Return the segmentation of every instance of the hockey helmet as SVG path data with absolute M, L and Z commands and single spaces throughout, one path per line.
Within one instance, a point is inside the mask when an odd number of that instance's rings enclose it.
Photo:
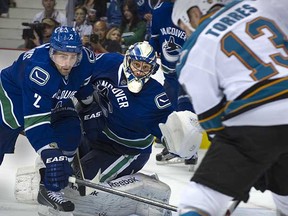
M 125 76 L 127 79 L 127 84 L 128 88 L 131 92 L 136 93 L 140 92 L 144 84 L 149 80 L 151 75 L 156 73 L 159 68 L 159 64 L 156 62 L 157 58 L 156 59 L 156 54 L 152 46 L 146 41 L 142 42 L 138 42 L 133 45 L 130 46 L 126 52 L 125 55 L 123 63 L 123 67 Z M 136 74 L 138 70 L 141 74 L 140 76 Z
M 55 60 L 52 56 L 57 52 L 61 52 L 76 53 L 77 55 L 77 59 L 74 65 L 75 66 L 77 66 L 80 62 L 82 58 L 82 49 L 83 47 L 82 42 L 80 36 L 76 30 L 72 27 L 64 26 L 60 26 L 55 29 L 50 39 L 50 57 L 55 63 L 59 64 L 61 62 L 55 62 Z
M 227 1 L 228 0 L 176 0 L 174 4 L 172 15 L 172 19 L 173 23 L 177 26 L 179 25 L 179 20 L 181 20 L 185 26 L 186 25 L 192 32 L 195 31 L 195 30 L 190 23 L 190 20 L 188 12 L 192 7 L 198 7 L 202 14 L 202 15 L 206 15 L 212 7 L 216 6 L 217 5 L 223 6 Z

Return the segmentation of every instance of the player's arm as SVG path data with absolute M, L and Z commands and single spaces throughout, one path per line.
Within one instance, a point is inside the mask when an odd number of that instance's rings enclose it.
M 58 146 L 54 131 L 51 125 L 52 92 L 54 92 L 53 87 L 49 86 L 49 81 L 45 82 L 44 74 L 39 75 L 40 72 L 36 74 L 31 73 L 30 79 L 31 80 L 25 83 L 26 85 L 23 89 L 23 103 L 24 125 L 25 133 L 29 141 L 35 150 L 41 157 L 46 167 L 44 182 L 46 189 L 54 191 L 59 191 L 68 185 L 68 177 L 73 173 L 67 157 Z M 38 80 L 38 82 L 42 81 L 44 83 L 35 83 L 37 79 L 35 75 L 42 78 Z M 32 81 L 34 77 L 35 81 Z

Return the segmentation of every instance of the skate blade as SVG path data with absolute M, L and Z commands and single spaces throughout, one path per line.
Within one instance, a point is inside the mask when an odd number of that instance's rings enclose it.
M 177 164 L 184 163 L 184 159 L 180 158 L 172 158 L 174 159 L 163 161 L 156 161 L 156 164 L 159 165 L 175 164 Z
M 43 205 L 39 205 L 38 208 L 38 215 L 41 216 L 76 216 L 72 213 L 74 212 L 65 212 L 57 210 L 54 209 L 54 208 Z

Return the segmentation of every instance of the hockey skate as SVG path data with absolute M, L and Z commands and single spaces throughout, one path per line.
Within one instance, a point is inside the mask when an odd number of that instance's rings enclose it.
M 193 172 L 195 169 L 195 165 L 197 164 L 198 160 L 198 153 L 196 152 L 197 153 L 193 155 L 190 159 L 186 159 L 184 160 L 184 164 L 189 166 L 189 171 Z
M 160 165 L 171 164 L 175 164 L 184 163 L 184 159 L 177 156 L 177 155 L 170 153 L 166 147 L 164 147 L 161 153 L 157 154 L 156 157 L 156 164 Z
M 39 204 L 43 205 L 41 209 L 40 207 L 38 213 L 40 216 L 44 215 L 46 216 L 51 214 L 55 215 L 68 216 L 72 216 L 72 210 L 73 212 L 75 207 L 72 202 L 67 200 L 63 198 L 63 193 L 50 191 L 45 188 L 43 184 L 40 184 L 38 193 L 37 200 Z M 47 208 L 43 208 L 43 206 L 45 207 Z
M 176 155 L 169 152 L 166 147 L 162 150 L 162 152 L 156 155 L 156 164 L 158 165 L 173 164 L 177 164 L 184 163 L 184 164 L 189 166 L 189 171 L 194 171 L 195 165 L 197 164 L 198 160 L 198 152 L 189 159 L 180 158 L 180 157 Z
M 184 161 L 185 165 L 196 165 L 198 161 L 198 154 L 196 151 L 196 155 L 195 153 L 190 159 L 185 159 Z

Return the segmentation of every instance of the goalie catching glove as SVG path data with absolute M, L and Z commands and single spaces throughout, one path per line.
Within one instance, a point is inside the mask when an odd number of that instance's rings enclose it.
M 201 127 L 198 121 L 197 115 L 190 111 L 183 111 L 175 112 L 175 111 L 169 115 L 165 124 L 162 123 L 158 124 L 161 131 L 168 151 L 186 159 L 190 159 L 199 149 L 200 145 L 202 141 L 202 136 L 203 136 Z

